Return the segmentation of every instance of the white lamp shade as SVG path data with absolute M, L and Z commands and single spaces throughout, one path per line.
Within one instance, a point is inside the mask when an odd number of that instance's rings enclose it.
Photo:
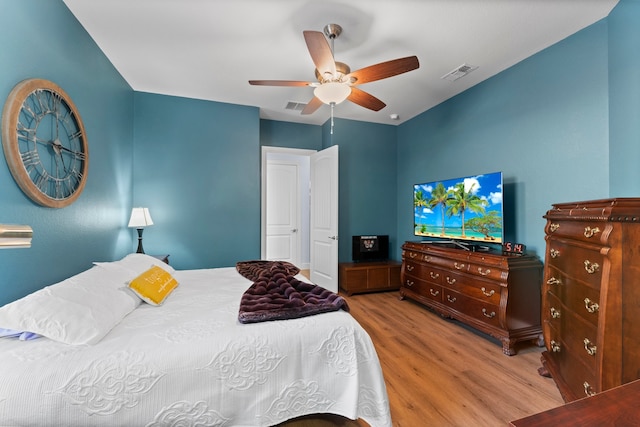
M 131 215 L 128 227 L 143 228 L 148 226 L 153 225 L 153 222 L 149 212 L 148 208 L 137 207 L 132 209 Z
M 351 87 L 345 83 L 335 82 L 327 82 L 329 83 L 324 83 L 317 87 L 314 91 L 314 95 L 324 103 L 327 104 L 339 104 L 345 100 L 351 93 Z

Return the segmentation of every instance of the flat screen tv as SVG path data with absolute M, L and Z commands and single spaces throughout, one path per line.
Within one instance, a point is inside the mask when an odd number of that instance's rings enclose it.
M 442 239 L 460 242 L 499 244 L 503 243 L 503 185 L 502 172 L 493 172 L 485 174 L 428 182 L 414 185 L 413 191 L 414 201 L 414 236 Z

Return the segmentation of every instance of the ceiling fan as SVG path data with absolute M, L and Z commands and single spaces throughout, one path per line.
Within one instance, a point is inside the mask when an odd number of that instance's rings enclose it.
M 314 87 L 314 96 L 300 114 L 311 114 L 324 104 L 333 106 L 342 102 L 346 99 L 365 108 L 375 111 L 381 110 L 387 105 L 379 99 L 357 87 L 359 85 L 383 79 L 411 71 L 420 67 L 417 56 L 411 56 L 388 61 L 369 66 L 352 72 L 347 64 L 335 61 L 333 54 L 333 41 L 343 32 L 339 24 L 329 24 L 324 27 L 324 32 L 314 31 L 302 31 L 311 57 L 316 67 L 315 74 L 318 82 L 279 80 L 250 80 L 249 84 L 253 85 L 274 86 L 307 86 Z M 332 42 L 330 47 L 327 41 L 327 37 Z

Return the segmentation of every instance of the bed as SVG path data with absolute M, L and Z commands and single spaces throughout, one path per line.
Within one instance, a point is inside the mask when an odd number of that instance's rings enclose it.
M 177 271 L 149 256 L 135 253 L 115 262 L 97 263 L 87 271 L 0 308 L 0 328 L 24 333 L 0 339 L 0 426 L 224 426 L 272 426 L 294 418 L 312 414 L 335 414 L 351 419 L 363 419 L 372 426 L 392 426 L 385 385 L 377 355 L 369 336 L 351 315 L 343 309 L 286 320 L 241 323 L 238 316 L 241 298 L 253 282 L 239 274 L 235 267 Z M 140 300 L 126 284 L 151 265 L 162 268 L 175 279 L 177 286 L 159 306 Z

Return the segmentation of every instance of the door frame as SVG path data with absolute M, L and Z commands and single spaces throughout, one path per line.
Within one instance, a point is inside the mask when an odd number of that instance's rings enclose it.
M 266 259 L 266 235 L 267 231 L 266 216 L 266 208 L 267 196 L 266 192 L 267 188 L 266 182 L 267 164 L 267 158 L 269 154 L 274 153 L 310 157 L 319 151 L 315 150 L 305 149 L 300 149 L 281 147 L 263 146 L 261 149 L 261 226 L 260 253 L 261 259 Z M 305 182 L 300 184 L 305 186 Z

